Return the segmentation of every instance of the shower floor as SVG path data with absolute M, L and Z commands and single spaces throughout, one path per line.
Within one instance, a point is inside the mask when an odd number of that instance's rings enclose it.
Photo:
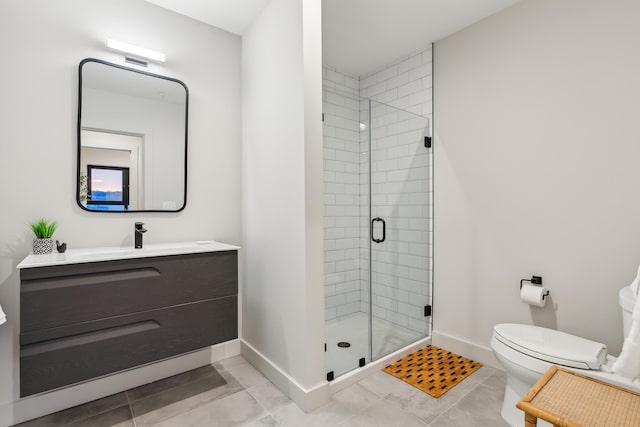
M 336 377 L 359 366 L 359 360 L 364 357 L 367 363 L 371 361 L 368 345 L 369 337 L 369 316 L 365 313 L 360 312 L 327 321 L 325 325 L 325 336 L 327 347 L 325 355 L 325 366 L 327 372 L 333 371 Z M 401 348 L 424 337 L 419 333 L 380 319 L 373 318 L 373 354 L 376 359 Z M 347 348 L 338 347 L 338 342 L 347 342 L 352 345 Z

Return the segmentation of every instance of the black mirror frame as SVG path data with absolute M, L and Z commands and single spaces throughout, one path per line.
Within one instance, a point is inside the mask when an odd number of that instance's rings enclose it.
M 189 99 L 189 91 L 185 83 L 177 79 L 127 67 L 94 58 L 84 58 L 79 65 L 78 78 L 79 83 L 78 90 L 78 107 L 77 130 L 77 157 L 76 180 L 76 202 L 84 211 L 95 213 L 129 213 L 152 212 L 161 212 L 168 213 L 179 212 L 185 209 L 187 204 L 187 173 L 188 121 Z M 170 81 L 180 84 L 185 89 L 185 128 L 184 151 L 184 198 L 182 206 L 178 209 L 174 210 L 136 210 L 110 211 L 92 210 L 83 205 L 80 199 L 80 194 L 81 160 L 80 156 L 81 152 L 81 129 L 82 107 L 82 67 L 89 62 L 94 62 L 120 69 Z

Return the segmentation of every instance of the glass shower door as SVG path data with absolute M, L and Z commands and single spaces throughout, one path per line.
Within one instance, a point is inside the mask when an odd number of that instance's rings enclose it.
M 369 362 L 370 358 L 369 306 L 368 301 L 363 299 L 369 293 L 368 258 L 363 259 L 362 254 L 368 251 L 368 217 L 369 209 L 364 190 L 368 191 L 368 166 L 365 171 L 362 162 L 366 160 L 369 146 L 367 129 L 368 105 L 361 102 L 358 89 L 348 92 L 332 87 L 324 86 L 323 91 L 324 230 L 324 250 L 325 258 L 324 279 L 325 301 L 325 360 L 327 379 L 336 378 Z
M 431 301 L 431 150 L 425 147 L 425 136 L 430 135 L 428 118 L 367 99 L 360 98 L 357 91 L 349 93 L 330 87 L 323 87 L 324 114 L 323 137 L 324 160 L 325 338 L 326 379 L 330 380 L 428 336 L 431 327 L 429 313 Z
M 432 247 L 431 216 L 431 154 L 430 141 L 425 138 L 430 135 L 428 118 L 373 101 L 369 101 L 370 183 L 369 247 L 371 359 L 375 360 L 429 335 L 431 316 L 431 265 Z

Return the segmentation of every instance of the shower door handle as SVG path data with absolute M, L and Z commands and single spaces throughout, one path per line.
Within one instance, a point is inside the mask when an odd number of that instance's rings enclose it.
M 379 217 L 376 217 L 371 220 L 371 236 L 372 240 L 376 243 L 383 243 L 386 237 L 386 225 L 385 220 Z M 375 222 L 382 222 L 382 238 L 377 240 L 374 236 L 374 226 Z

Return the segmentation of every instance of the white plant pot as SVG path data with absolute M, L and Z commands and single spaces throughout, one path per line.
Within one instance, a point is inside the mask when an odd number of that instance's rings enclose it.
M 33 254 L 49 254 L 53 252 L 53 248 L 54 244 L 52 238 L 42 239 L 37 238 L 33 240 Z

